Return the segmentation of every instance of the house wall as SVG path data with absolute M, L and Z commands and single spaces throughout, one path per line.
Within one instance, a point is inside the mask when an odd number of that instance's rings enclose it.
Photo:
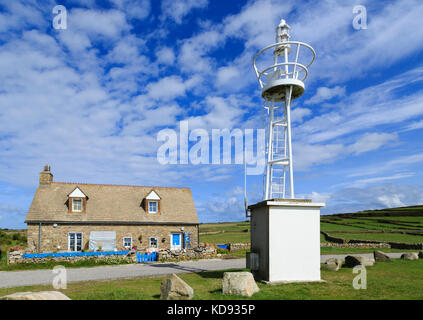
M 116 225 L 60 225 L 53 227 L 53 224 L 43 224 L 41 228 L 41 252 L 64 251 L 68 251 L 68 232 L 83 232 L 83 249 L 88 251 L 89 241 L 89 236 L 91 231 L 116 231 L 116 239 L 117 249 L 123 249 L 123 237 L 132 237 L 132 244 L 141 250 L 149 248 L 149 237 L 158 237 L 159 249 L 170 249 L 171 239 L 171 233 L 176 233 L 191 232 L 191 247 L 198 247 L 198 226 L 188 226 L 182 225 L 178 226 L 158 225 L 144 225 L 140 226 Z M 28 240 L 28 250 L 33 251 L 38 251 L 39 228 L 39 224 L 28 224 L 27 232 Z M 137 239 L 142 235 L 142 243 Z M 181 231 L 181 227 L 184 227 L 184 231 Z M 161 239 L 165 239 L 164 243 Z

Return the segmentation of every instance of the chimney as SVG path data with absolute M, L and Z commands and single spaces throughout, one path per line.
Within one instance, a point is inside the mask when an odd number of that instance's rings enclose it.
M 50 166 L 45 164 L 44 169 L 41 173 L 40 171 L 39 185 L 42 186 L 49 186 L 53 180 L 53 175 L 50 171 Z

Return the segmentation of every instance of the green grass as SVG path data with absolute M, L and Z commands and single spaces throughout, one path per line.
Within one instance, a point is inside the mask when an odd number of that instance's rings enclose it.
M 363 230 L 362 228 L 355 226 L 345 225 L 341 225 L 329 223 L 321 222 L 321 226 L 320 227 L 322 231 L 342 231 L 349 230 L 347 231 Z
M 395 221 L 402 224 L 394 224 L 386 222 L 382 222 L 377 219 L 364 218 L 360 219 L 354 218 L 348 219 L 336 220 L 337 223 L 342 223 L 346 225 L 338 225 L 332 224 L 331 230 L 392 230 L 423 230 L 423 226 L 418 223 L 412 224 L 414 223 L 408 223 L 404 221 Z M 324 226 L 321 226 L 323 231 Z M 392 218 L 389 219 L 392 220 Z
M 242 231 L 246 229 L 250 229 L 250 223 L 248 222 L 231 222 L 229 223 L 214 223 L 200 224 L 200 233 L 204 232 L 225 231 Z
M 225 233 L 211 234 L 200 234 L 200 242 L 205 243 L 223 244 L 226 243 L 249 243 L 250 241 L 250 232 L 223 232 Z
M 0 270 L 4 270 L 3 269 L 7 264 L 6 258 L 6 254 L 10 247 L 16 246 L 25 247 L 26 247 L 27 241 L 26 234 L 26 230 L 12 230 L 0 229 L 0 246 L 2 250 L 2 255 L 0 261 Z
M 355 290 L 352 286 L 352 281 L 358 274 L 353 274 L 351 268 L 343 268 L 337 272 L 322 270 L 322 278 L 327 282 L 323 283 L 307 283 L 272 285 L 258 283 L 260 291 L 249 298 L 222 294 L 222 280 L 224 271 L 215 271 L 178 275 L 194 289 L 194 299 L 199 300 L 209 299 L 214 300 L 230 299 L 255 300 L 283 300 L 287 299 L 306 300 L 347 299 L 352 300 L 375 299 L 379 300 L 384 299 L 423 299 L 423 259 L 411 261 L 397 259 L 389 262 L 380 262 L 371 267 L 367 267 L 367 290 Z M 164 277 L 152 277 L 148 278 L 123 279 L 108 281 L 93 281 L 68 284 L 68 288 L 61 291 L 72 299 L 79 300 L 119 300 L 157 300 L 160 296 L 160 284 Z M 0 296 L 23 291 L 30 291 L 53 290 L 52 286 L 32 286 L 28 287 L 21 287 L 0 289 Z M 233 269 L 225 271 L 243 271 L 246 269 Z
M 423 217 L 405 216 L 401 217 L 366 217 L 366 219 L 373 220 L 383 220 L 399 222 L 415 224 L 419 224 L 423 225 Z

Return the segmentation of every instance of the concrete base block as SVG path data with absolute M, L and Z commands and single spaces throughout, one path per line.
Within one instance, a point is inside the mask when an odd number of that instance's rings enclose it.
M 321 282 L 320 271 L 321 267 L 320 260 L 320 209 L 325 203 L 314 203 L 310 200 L 298 199 L 281 200 L 277 199 L 260 202 L 249 207 L 251 211 L 251 252 L 258 254 L 258 266 L 253 269 L 254 278 L 273 283 Z

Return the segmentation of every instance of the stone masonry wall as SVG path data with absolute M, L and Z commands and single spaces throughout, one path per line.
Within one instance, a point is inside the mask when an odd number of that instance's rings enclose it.
M 171 233 L 176 233 L 191 232 L 191 247 L 198 247 L 198 237 L 197 226 L 184 226 L 184 231 L 180 231 L 182 226 L 162 226 L 164 225 L 151 226 L 141 225 L 143 226 L 109 225 L 59 225 L 55 228 L 50 224 L 44 224 L 42 228 L 41 252 L 66 252 L 68 249 L 68 232 L 82 232 L 83 236 L 82 242 L 84 250 L 88 250 L 90 231 L 116 231 L 116 243 L 118 251 L 123 248 L 123 237 L 132 237 L 132 245 L 137 247 L 138 250 L 144 250 L 149 248 L 149 237 L 157 237 L 159 249 L 169 249 L 171 241 Z M 27 229 L 28 241 L 28 251 L 33 252 L 38 252 L 39 225 L 33 224 L 29 224 Z M 139 240 L 140 234 L 142 236 L 141 243 Z
M 22 258 L 24 251 L 13 251 L 9 253 L 8 252 L 7 261 L 8 264 L 20 264 L 39 263 L 43 263 L 51 261 L 58 262 L 73 262 L 87 260 L 105 260 L 117 262 L 120 261 L 125 261 L 128 263 L 133 263 L 135 258 L 128 255 L 114 255 L 108 256 L 104 255 L 98 256 L 84 256 L 62 257 L 55 257 L 33 258 Z
M 73 262 L 87 260 L 104 260 L 115 263 L 136 263 L 136 252 L 132 249 L 127 255 L 115 255 L 83 256 L 59 257 L 53 257 L 23 258 L 23 251 L 13 251 L 7 254 L 7 264 L 13 264 L 43 263 L 51 261 L 58 262 Z M 158 262 L 171 261 L 176 261 L 196 259 L 207 259 L 214 258 L 218 256 L 216 248 L 200 246 L 190 249 L 185 249 L 174 251 L 167 249 L 161 249 L 158 253 Z

